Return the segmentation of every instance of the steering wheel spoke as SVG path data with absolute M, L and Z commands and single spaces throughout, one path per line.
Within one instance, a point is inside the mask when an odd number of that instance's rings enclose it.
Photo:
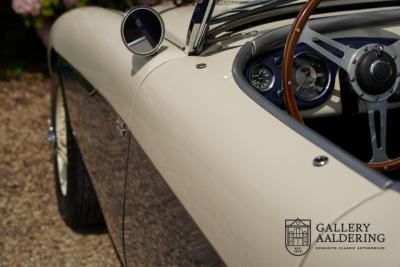
M 398 58 L 400 55 L 400 40 L 399 40 L 397 41 L 391 45 L 389 47 L 394 51 Z
M 384 162 L 389 161 L 386 148 L 387 148 L 387 100 L 382 102 L 366 102 L 368 111 L 368 115 L 370 132 L 372 152 L 372 158 L 370 163 Z
M 355 54 L 357 50 L 342 44 L 328 37 L 313 30 L 307 25 L 306 25 L 303 30 L 302 34 L 300 38 L 299 43 L 304 43 L 306 44 L 342 68 L 346 70 L 351 63 Z

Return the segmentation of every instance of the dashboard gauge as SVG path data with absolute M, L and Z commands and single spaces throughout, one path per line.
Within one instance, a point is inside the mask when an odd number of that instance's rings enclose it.
M 273 87 L 275 80 L 274 74 L 270 68 L 262 64 L 257 64 L 250 69 L 248 77 L 250 83 L 254 88 L 260 92 L 265 92 L 269 90 Z
M 298 99 L 302 101 L 312 101 L 318 99 L 324 95 L 329 88 L 331 80 L 331 74 L 327 65 L 326 61 L 320 56 L 314 53 L 307 52 L 303 52 L 295 56 L 294 63 L 294 68 L 295 94 Z

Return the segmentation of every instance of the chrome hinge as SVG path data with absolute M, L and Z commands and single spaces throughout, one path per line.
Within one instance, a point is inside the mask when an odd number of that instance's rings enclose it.
M 124 137 L 127 131 L 127 129 L 126 125 L 121 118 L 117 118 L 116 121 L 116 126 L 117 130 L 122 138 L 123 137 Z

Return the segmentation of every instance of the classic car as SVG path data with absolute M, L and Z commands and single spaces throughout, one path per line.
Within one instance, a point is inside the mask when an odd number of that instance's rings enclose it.
M 59 211 L 66 224 L 75 230 L 105 223 L 122 265 L 130 266 L 399 266 L 400 233 L 398 229 L 399 213 L 400 122 L 400 18 L 399 1 L 373 0 L 319 0 L 299 1 L 277 0 L 244 1 L 230 0 L 203 0 L 195 2 L 164 3 L 152 8 L 141 6 L 125 12 L 94 7 L 79 8 L 68 12 L 57 20 L 51 30 L 48 60 L 53 81 L 52 98 L 52 116 L 49 137 L 54 149 L 54 164 Z

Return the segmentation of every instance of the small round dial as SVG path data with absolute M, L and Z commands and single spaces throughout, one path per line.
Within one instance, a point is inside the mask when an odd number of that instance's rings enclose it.
M 317 99 L 323 96 L 329 88 L 331 77 L 330 71 L 325 60 L 318 55 L 314 53 L 307 53 L 309 52 L 296 55 L 294 61 L 294 68 L 295 94 L 298 99 L 304 101 L 312 101 Z
M 256 89 L 260 92 L 265 92 L 271 89 L 274 83 L 275 79 L 274 75 L 271 69 L 268 67 L 262 64 L 257 64 L 250 69 L 248 77 L 250 84 Z

